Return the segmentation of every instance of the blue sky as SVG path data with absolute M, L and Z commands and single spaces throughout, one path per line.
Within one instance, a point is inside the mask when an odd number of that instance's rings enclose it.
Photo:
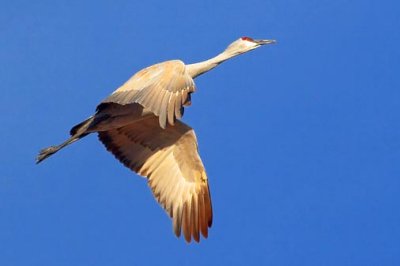
M 84 1 L 2 1 L 0 12 L 0 64 L 2 128 L 0 132 L 0 265 L 161 265 L 303 265 L 400 265 L 400 166 L 399 53 L 400 39 L 399 3 L 392 1 L 281 1 Z M 173 235 L 170 220 L 154 200 L 146 182 L 116 161 L 93 135 L 71 146 L 37 167 L 33 160 L 40 148 L 64 141 L 72 125 L 91 115 L 99 102 L 141 68 L 164 60 L 179 59 L 191 63 L 210 58 L 220 52 L 231 42 L 243 35 L 259 38 L 278 39 L 278 45 L 264 47 L 231 60 L 196 80 L 198 89 L 192 98 L 193 105 L 186 109 L 184 120 L 196 130 L 202 158 L 208 173 L 214 209 L 214 223 L 208 238 L 199 244 L 187 244 Z

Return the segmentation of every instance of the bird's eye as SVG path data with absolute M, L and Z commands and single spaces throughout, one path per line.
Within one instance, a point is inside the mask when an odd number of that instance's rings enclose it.
M 253 42 L 254 40 L 252 38 L 245 36 L 240 38 L 245 41 L 249 41 Z

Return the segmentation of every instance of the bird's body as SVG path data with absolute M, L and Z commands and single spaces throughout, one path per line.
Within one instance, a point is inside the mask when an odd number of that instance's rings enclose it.
M 173 220 L 174 231 L 178 237 L 182 230 L 186 240 L 190 242 L 192 238 L 198 242 L 201 233 L 204 237 L 208 237 L 208 229 L 212 223 L 212 208 L 207 176 L 202 162 L 199 156 L 196 137 L 192 128 L 180 121 L 183 115 L 184 107 L 191 104 L 191 95 L 195 90 L 194 78 L 213 68 L 222 62 L 232 57 L 256 48 L 263 44 L 273 43 L 275 41 L 261 40 L 257 41 L 244 36 L 230 45 L 224 52 L 209 60 L 191 65 L 185 65 L 181 60 L 173 60 L 153 65 L 138 72 L 97 106 L 95 114 L 71 129 L 71 137 L 62 144 L 43 149 L 36 160 L 40 162 L 64 147 L 91 133 L 98 133 L 99 139 L 114 156 L 126 166 L 135 172 L 147 178 L 154 195 Z

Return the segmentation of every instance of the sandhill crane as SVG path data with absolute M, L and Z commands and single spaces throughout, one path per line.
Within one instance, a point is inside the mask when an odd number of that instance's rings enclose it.
M 198 153 L 198 146 L 195 134 L 192 128 L 181 121 L 184 107 L 191 104 L 190 94 L 195 91 L 195 85 L 193 79 L 217 66 L 221 63 L 231 58 L 257 48 L 263 45 L 275 43 L 275 40 L 257 40 L 247 37 L 242 37 L 232 43 L 221 53 L 215 57 L 202 62 L 186 65 L 180 60 L 168 61 L 153 65 L 138 72 L 97 106 L 95 114 L 84 121 L 74 126 L 70 131 L 71 137 L 60 145 L 51 147 L 41 150 L 37 158 L 38 163 L 70 144 L 91 133 L 98 133 L 98 138 L 113 155 L 127 167 L 142 176 L 147 177 L 149 185 L 155 197 L 172 219 L 174 232 L 179 237 L 182 231 L 186 241 L 190 242 L 192 238 L 198 243 L 200 239 L 200 232 L 206 239 L 212 223 L 212 207 L 206 172 Z

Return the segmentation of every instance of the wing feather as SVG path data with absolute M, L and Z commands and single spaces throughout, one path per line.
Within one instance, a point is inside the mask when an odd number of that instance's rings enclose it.
M 199 242 L 200 237 L 199 232 L 199 219 L 198 198 L 193 195 L 192 196 L 192 235 L 195 241 L 198 242 Z
M 165 92 L 162 98 L 160 107 L 159 111 L 160 113 L 159 118 L 160 124 L 162 128 L 165 128 L 167 123 L 168 110 L 168 105 L 172 94 L 169 92 Z
M 180 92 L 176 92 L 175 95 L 175 117 L 179 119 L 181 118 L 183 114 L 182 113 L 182 107 L 183 109 L 181 102 L 181 94 Z
M 191 237 L 190 214 L 190 202 L 185 202 L 184 204 L 183 213 L 183 229 L 184 237 L 187 242 L 189 242 L 191 241 Z M 190 199 L 188 200 L 190 201 Z
M 174 96 L 174 92 L 170 97 L 170 99 L 168 105 L 168 112 L 167 110 L 168 118 L 168 122 L 170 125 L 174 125 L 175 121 L 175 104 L 176 98 Z

